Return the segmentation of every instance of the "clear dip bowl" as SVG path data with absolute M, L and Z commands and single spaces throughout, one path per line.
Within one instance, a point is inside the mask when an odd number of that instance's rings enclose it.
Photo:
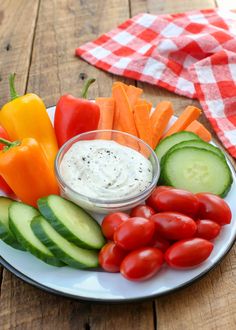
M 96 213 L 105 214 L 120 211 L 125 211 L 143 203 L 151 194 L 157 184 L 160 173 L 160 167 L 158 159 L 151 147 L 142 140 L 130 134 L 114 130 L 97 130 L 80 134 L 67 141 L 60 149 L 55 160 L 55 170 L 60 189 L 61 195 L 67 199 L 72 201 L 84 209 Z M 111 140 L 127 147 L 129 147 L 137 151 L 150 161 L 152 165 L 152 180 L 148 187 L 147 187 L 142 191 L 132 196 L 131 196 L 109 200 L 98 198 L 92 198 L 76 191 L 71 187 L 68 184 L 63 178 L 60 171 L 60 165 L 63 158 L 66 153 L 71 147 L 75 143 L 79 141 L 90 140 L 96 140 Z

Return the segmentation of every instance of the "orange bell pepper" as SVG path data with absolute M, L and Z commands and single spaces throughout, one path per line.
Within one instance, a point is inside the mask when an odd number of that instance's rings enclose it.
M 54 172 L 50 166 L 43 150 L 38 142 L 32 138 L 26 138 L 20 141 L 11 142 L 0 137 L 0 143 L 6 144 L 4 148 L 0 153 L 0 173 L 19 199 L 24 202 L 33 206 L 37 206 L 37 200 L 42 197 L 52 194 L 59 194 L 59 190 Z
M 11 99 L 11 101 L 4 105 L 0 112 L 0 122 L 7 132 L 11 141 L 19 140 L 30 137 L 35 138 L 41 145 L 52 168 L 53 168 L 56 154 L 58 150 L 57 142 L 53 126 L 52 125 L 43 102 L 37 95 L 31 93 L 21 96 L 16 93 L 14 85 L 15 74 L 9 76 Z

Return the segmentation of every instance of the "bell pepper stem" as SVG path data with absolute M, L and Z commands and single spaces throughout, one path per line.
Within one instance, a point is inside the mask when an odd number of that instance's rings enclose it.
M 88 90 L 92 83 L 93 84 L 96 80 L 95 78 L 91 78 L 87 80 L 84 85 L 81 93 L 81 97 L 87 99 Z
M 15 146 L 20 145 L 20 141 L 14 141 L 12 142 L 3 138 L 0 138 L 0 143 L 4 144 L 5 146 L 3 150 L 4 151 L 5 151 Z
M 16 74 L 14 73 L 12 74 L 10 74 L 9 78 L 9 82 L 10 90 L 11 100 L 13 100 L 19 97 L 19 96 L 16 91 L 15 88 L 15 78 Z
M 13 143 L 14 145 L 14 142 L 12 142 L 3 138 L 0 138 L 0 143 L 4 144 L 5 145 L 10 147 L 10 145 L 11 147 Z

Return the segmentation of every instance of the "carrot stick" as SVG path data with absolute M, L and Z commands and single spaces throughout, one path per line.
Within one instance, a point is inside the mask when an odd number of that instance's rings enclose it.
M 132 85 L 129 85 L 126 91 L 127 95 L 132 111 L 134 110 L 134 107 L 137 101 L 141 95 L 143 91 L 143 90 L 139 88 Z
M 189 131 L 194 133 L 198 135 L 201 139 L 207 142 L 211 141 L 212 137 L 210 132 L 209 132 L 205 126 L 196 120 L 195 119 L 192 123 L 185 128 L 185 131 Z
M 113 121 L 115 109 L 115 103 L 113 98 L 97 98 L 95 102 L 97 103 L 100 109 L 100 118 L 98 126 L 98 130 L 111 130 L 113 127 Z M 105 134 L 99 134 L 100 139 L 101 138 L 108 139 L 108 141 L 111 137 L 111 133 L 110 135 L 107 133 L 103 133 Z
M 118 121 L 123 131 L 133 135 L 137 136 L 137 131 L 135 125 L 135 123 L 130 104 L 124 89 L 123 86 L 119 85 L 115 85 L 112 89 L 112 91 L 113 97 L 115 101 L 116 111 L 119 116 Z M 116 122 L 115 123 L 117 126 Z
M 115 106 L 115 110 L 113 124 L 113 129 L 118 130 L 122 130 L 120 125 L 119 122 L 120 113 L 119 112 L 119 108 Z M 123 87 L 125 91 L 128 89 L 128 85 L 125 84 L 125 83 L 118 81 L 117 81 L 113 83 L 112 90 L 114 87 L 121 86 Z
M 183 112 L 176 121 L 167 132 L 163 137 L 164 138 L 174 133 L 179 132 L 183 130 L 195 120 L 200 116 L 201 112 L 202 111 L 198 108 L 193 106 L 187 106 Z
M 113 123 L 113 130 L 120 131 L 122 132 L 123 131 L 120 124 L 119 117 L 120 119 L 119 109 L 115 106 L 114 116 Z M 113 135 L 113 139 L 118 143 L 122 145 L 126 145 L 126 143 L 125 138 L 117 133 L 114 133 Z
M 114 116 L 113 123 L 113 130 L 119 131 L 121 132 L 123 131 L 121 127 L 119 119 L 120 117 L 119 108 L 115 106 Z M 118 143 L 122 145 L 126 145 L 126 141 L 124 136 L 123 136 L 118 133 L 114 133 L 113 135 L 113 139 Z M 114 87 L 114 84 L 113 85 Z
M 172 103 L 168 101 L 162 101 L 156 106 L 155 110 L 151 116 L 150 121 L 151 119 L 151 123 L 153 134 L 153 145 L 152 143 L 153 149 L 155 149 L 162 136 L 165 129 L 174 112 L 173 110 Z
M 151 111 L 152 107 L 152 103 L 147 101 L 147 100 L 139 98 L 136 103 L 135 105 L 146 105 L 148 108 L 149 114 Z
M 152 129 L 151 122 L 149 117 L 149 113 L 148 106 L 144 104 L 142 105 L 135 105 L 134 110 L 134 116 L 136 127 L 138 132 L 139 138 L 143 140 L 152 147 Z
M 116 134 L 114 131 L 113 136 L 112 138 L 118 143 L 125 146 L 127 145 L 126 141 L 126 137 L 117 133 Z M 115 127 L 114 126 L 114 130 L 121 132 L 123 132 L 121 127 L 119 125 Z
M 124 88 L 125 91 L 127 91 L 128 87 L 128 85 L 120 81 L 117 81 L 113 83 L 113 87 L 120 85 Z

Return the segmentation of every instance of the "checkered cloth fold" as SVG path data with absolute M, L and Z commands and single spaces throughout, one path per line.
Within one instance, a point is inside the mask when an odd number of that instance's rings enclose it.
M 198 98 L 206 115 L 218 136 L 231 155 L 236 158 L 236 13 L 224 10 L 210 9 L 177 14 L 156 16 L 148 14 L 140 14 L 128 20 L 113 30 L 103 35 L 91 42 L 87 43 L 76 49 L 76 55 L 81 57 L 92 65 L 114 74 L 128 77 L 163 87 L 175 93 L 192 98 Z

